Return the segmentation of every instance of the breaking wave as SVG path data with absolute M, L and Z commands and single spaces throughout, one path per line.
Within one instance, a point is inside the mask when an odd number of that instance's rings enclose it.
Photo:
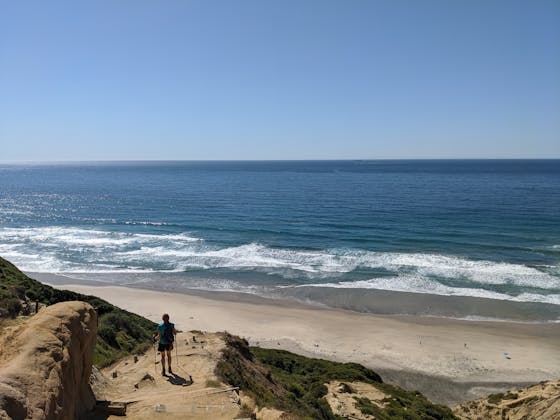
M 272 247 L 257 243 L 251 243 L 230 247 L 212 244 L 187 232 L 177 233 L 141 233 L 67 227 L 34 227 L 30 228 L 0 228 L 0 255 L 12 261 L 25 271 L 59 273 L 95 273 L 176 272 L 224 270 L 256 273 L 283 279 L 283 285 L 308 285 L 339 288 L 368 288 L 436 294 L 487 297 L 498 299 L 541 302 L 560 304 L 560 279 L 558 266 L 546 266 L 532 267 L 520 264 L 472 259 L 439 254 L 415 253 L 379 252 L 355 249 L 338 249 L 310 250 Z
M 507 294 L 479 288 L 459 287 L 451 287 L 425 277 L 417 276 L 403 276 L 399 277 L 380 278 L 365 280 L 347 282 L 325 283 L 297 286 L 295 287 L 318 287 L 348 289 L 375 289 L 396 291 L 417 293 L 450 296 L 463 296 L 515 301 L 524 302 L 533 302 L 546 303 L 560 305 L 560 293 L 556 294 L 546 294 L 524 293 L 514 296 Z

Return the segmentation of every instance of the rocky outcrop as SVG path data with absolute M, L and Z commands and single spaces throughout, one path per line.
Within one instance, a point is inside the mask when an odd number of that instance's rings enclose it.
M 363 413 L 358 406 L 359 399 L 365 398 L 372 404 L 374 409 L 377 408 L 380 412 L 387 404 L 386 399 L 391 397 L 371 384 L 356 381 L 347 383 L 338 381 L 332 381 L 324 385 L 326 385 L 328 391 L 325 397 L 334 414 L 343 418 L 348 418 L 358 420 L 367 420 L 372 418 L 372 414 Z
M 73 301 L 60 303 L 44 308 L 22 325 L 4 335 L 0 353 L 0 418 L 21 419 L 80 419 L 95 405 L 95 398 L 88 382 L 91 372 L 97 329 L 97 315 L 91 305 L 83 302 Z
M 453 409 L 455 415 L 462 419 L 468 420 L 499 419 L 519 420 L 538 419 L 560 419 L 560 381 L 548 381 L 542 383 L 518 390 L 505 393 L 493 394 L 485 398 L 460 404 Z

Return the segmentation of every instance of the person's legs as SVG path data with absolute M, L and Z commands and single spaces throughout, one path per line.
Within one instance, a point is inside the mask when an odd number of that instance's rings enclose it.
M 172 368 L 172 348 L 171 348 L 168 350 L 167 351 L 168 369 L 171 374 Z
M 160 353 L 161 355 L 162 374 L 166 373 L 165 372 L 165 351 L 162 350 Z

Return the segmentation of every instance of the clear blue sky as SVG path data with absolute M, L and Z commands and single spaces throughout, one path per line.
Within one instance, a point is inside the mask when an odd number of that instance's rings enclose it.
M 425 0 L 208 1 L 22 1 L 0 0 L 0 161 L 139 159 L 284 159 L 560 157 L 560 1 Z

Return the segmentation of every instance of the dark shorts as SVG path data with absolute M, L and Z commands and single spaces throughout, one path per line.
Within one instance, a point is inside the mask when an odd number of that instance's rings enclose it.
M 173 345 L 172 343 L 166 344 L 158 343 L 158 352 L 169 351 L 170 351 L 173 349 Z

